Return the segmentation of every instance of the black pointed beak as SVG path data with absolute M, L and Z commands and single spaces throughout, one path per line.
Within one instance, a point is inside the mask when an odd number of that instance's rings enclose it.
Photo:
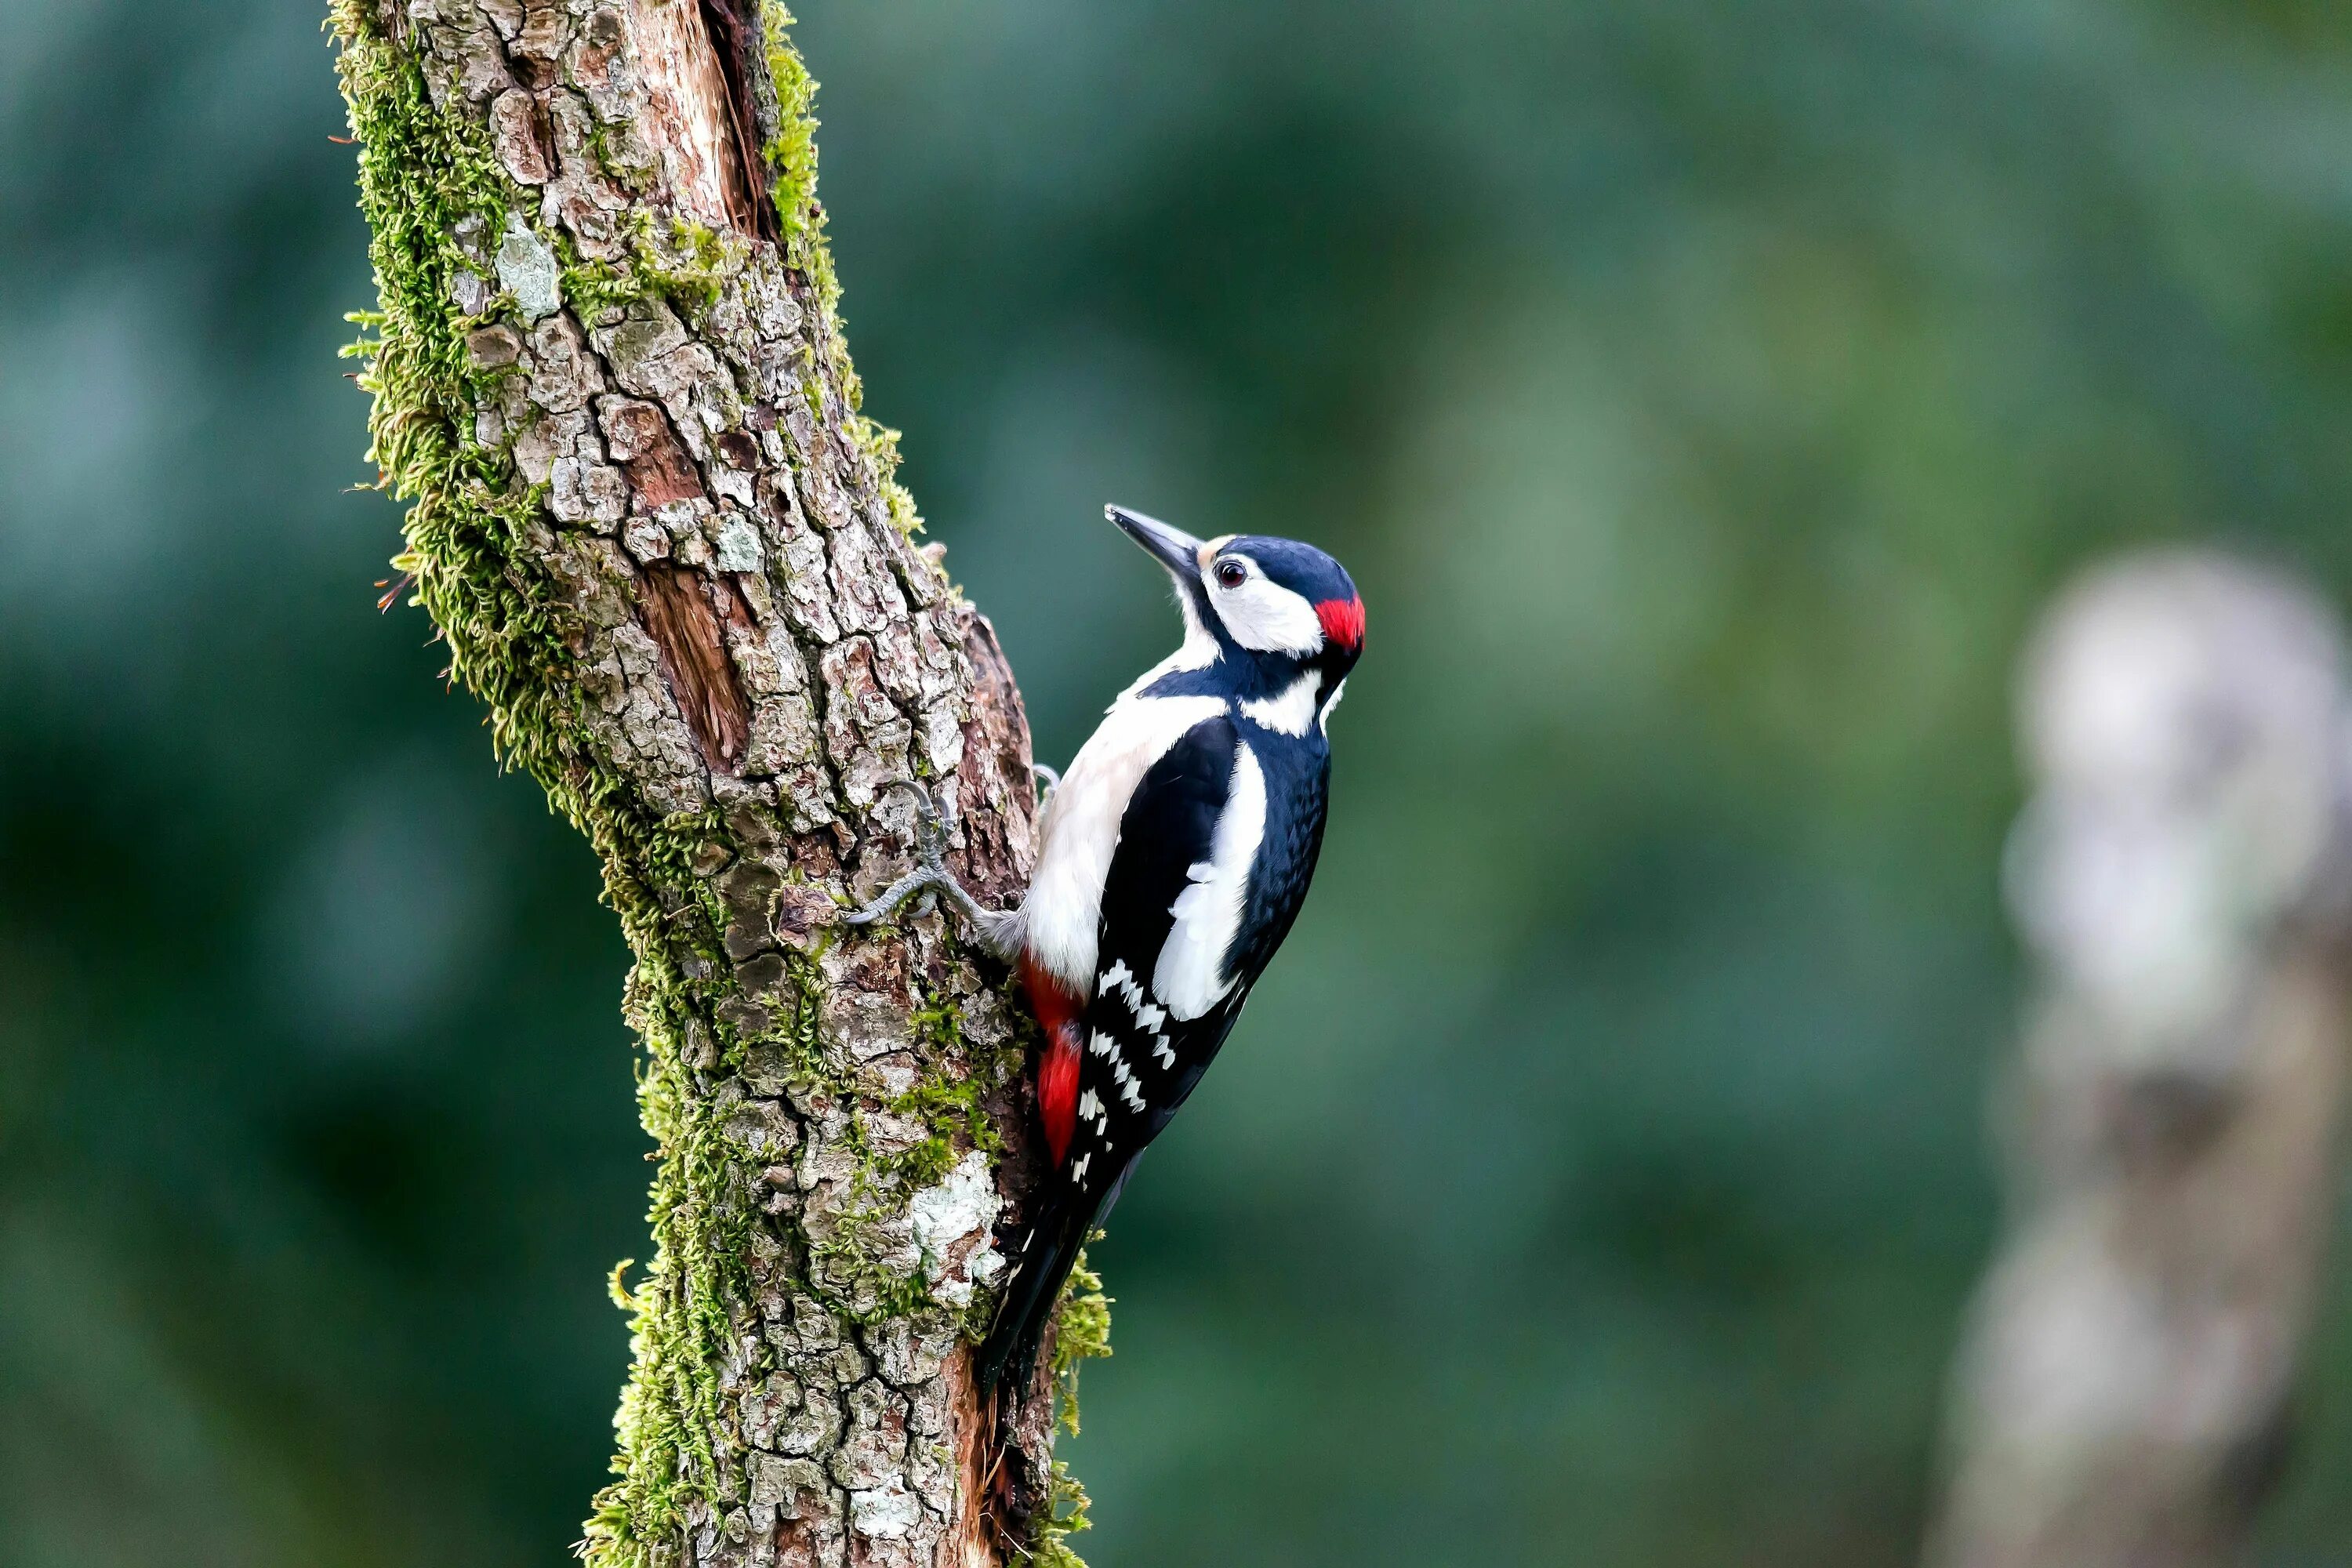
M 1197 579 L 1202 569 L 1199 554 L 1202 542 L 1185 532 L 1158 521 L 1113 504 L 1106 508 L 1106 515 L 1149 552 L 1185 581 Z

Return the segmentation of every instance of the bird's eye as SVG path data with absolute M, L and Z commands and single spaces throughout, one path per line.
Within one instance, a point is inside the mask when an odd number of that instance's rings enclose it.
M 1248 579 L 1247 568 L 1240 562 L 1230 559 L 1219 562 L 1214 570 L 1217 582 L 1223 587 L 1229 590 L 1237 589 Z

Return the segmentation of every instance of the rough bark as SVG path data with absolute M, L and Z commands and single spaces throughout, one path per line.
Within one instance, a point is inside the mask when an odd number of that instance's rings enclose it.
M 1047 1396 L 1027 1400 L 1001 1455 L 970 1383 L 970 1349 L 998 1268 L 992 1226 L 1021 1194 L 1024 1018 L 934 915 L 853 939 L 835 917 L 908 868 L 916 777 L 945 807 L 958 871 L 983 901 L 1009 902 L 1026 879 L 1034 832 L 1027 732 L 1016 689 L 989 627 L 909 538 L 913 510 L 892 479 L 893 437 L 861 416 L 814 195 L 807 82 L 775 6 L 753 0 L 338 0 L 333 9 L 381 297 L 361 354 L 383 486 L 413 501 L 400 561 L 451 650 L 451 674 L 488 701 L 499 747 L 593 838 L 635 959 L 625 1005 L 642 1036 L 641 1113 L 658 1146 L 650 1268 L 616 1295 L 634 1315 L 635 1362 L 618 1416 L 617 1480 L 598 1500 L 582 1550 L 600 1563 L 991 1565 L 1020 1545 L 1062 1560 Z M 1099 1300 L 1079 1312 L 1056 1360 L 1101 1348 Z
M 2028 661 L 2022 725 L 2036 790 L 2011 848 L 2011 900 L 2042 979 L 2006 1108 L 2012 1231 L 1984 1287 L 1956 1382 L 1955 1476 L 1928 1559 L 1945 1568 L 2185 1568 L 2243 1561 L 2254 1508 L 2272 1486 L 2284 1452 L 2295 1367 L 2329 1223 L 2347 1049 L 2346 671 L 2335 617 L 2294 584 L 2223 560 L 2194 555 L 2146 558 L 2105 572 L 2061 602 Z

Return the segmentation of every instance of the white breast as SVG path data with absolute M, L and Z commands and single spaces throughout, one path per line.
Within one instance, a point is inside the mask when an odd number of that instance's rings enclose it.
M 1223 961 L 1244 918 L 1250 872 L 1265 834 L 1267 797 L 1262 768 L 1245 742 L 1237 747 L 1233 778 L 1226 805 L 1217 822 L 1209 859 L 1190 867 L 1189 883 L 1171 904 L 1174 923 L 1157 962 L 1151 987 L 1156 997 L 1180 1021 L 1197 1019 L 1223 999 L 1233 986 L 1223 974 Z
M 1194 726 L 1227 710 L 1223 698 L 1203 695 L 1159 698 L 1122 697 L 1079 752 L 1053 795 L 1043 828 L 1044 844 L 1022 911 L 1023 940 L 1030 955 L 1081 1000 L 1092 995 L 1102 897 L 1123 814 L 1144 773 Z

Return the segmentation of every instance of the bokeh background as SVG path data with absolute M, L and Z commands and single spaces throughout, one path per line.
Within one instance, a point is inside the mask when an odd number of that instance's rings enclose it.
M 823 181 L 870 409 L 906 431 L 907 475 L 956 575 L 999 623 L 1049 759 L 1175 634 L 1155 574 L 1097 520 L 1114 498 L 1197 529 L 1303 533 L 1349 563 L 1370 603 L 1370 651 L 1339 721 L 1335 822 L 1316 898 L 1224 1060 L 1134 1184 L 1098 1256 L 1118 1302 L 1116 1358 L 1089 1371 L 1077 1468 L 1097 1496 L 1096 1564 L 1899 1564 L 1916 1550 L 1956 1325 L 1997 1223 L 1982 1111 L 2021 984 L 1995 882 L 2016 788 L 2007 710 L 2011 652 L 2036 607 L 2078 563 L 2133 541 L 2219 534 L 2352 586 L 2352 14 L 2336 0 L 805 0 L 801 42 L 824 87 Z M 370 290 L 338 100 L 315 0 L 0 2 L 0 1565 L 553 1564 L 602 1478 L 625 1339 L 604 1276 L 646 1244 L 619 944 L 585 847 L 493 760 L 471 700 L 444 691 L 419 614 L 373 612 L 395 510 L 361 493 L 363 408 L 334 353 Z M 2352 1247 L 2315 1356 L 2302 1447 L 2265 1533 L 2278 1564 L 2352 1557 Z

